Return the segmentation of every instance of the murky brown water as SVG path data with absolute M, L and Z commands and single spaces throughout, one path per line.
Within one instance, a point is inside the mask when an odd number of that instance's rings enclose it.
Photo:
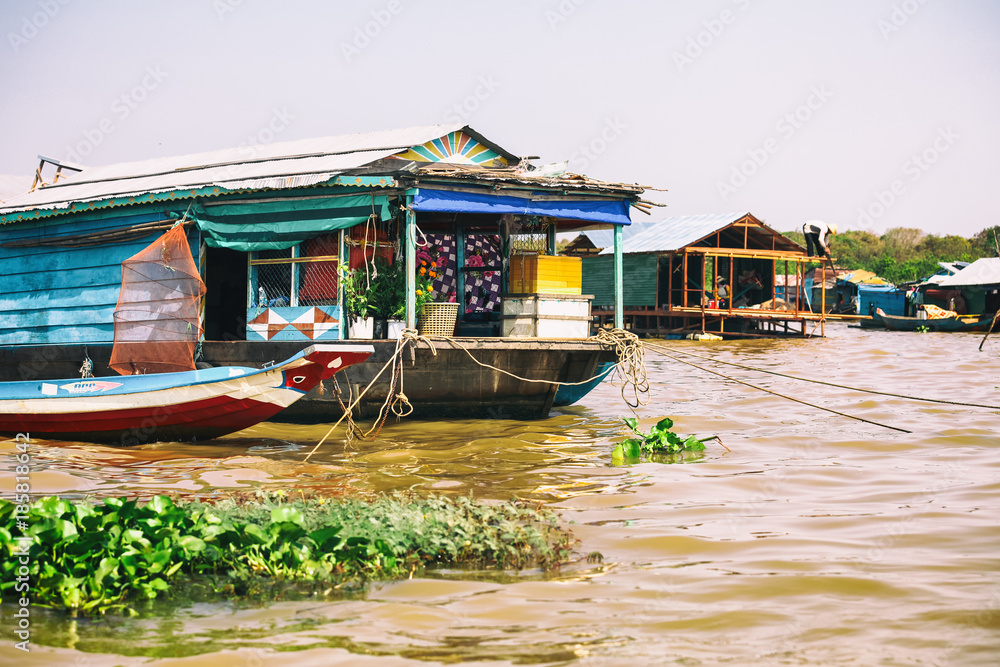
M 637 410 L 644 427 L 671 415 L 679 433 L 718 434 L 731 452 L 712 442 L 702 458 L 683 465 L 610 466 L 610 449 L 623 436 L 617 419 L 629 414 L 617 389 L 605 383 L 578 405 L 540 422 L 481 421 L 389 424 L 375 443 L 332 441 L 306 463 L 302 459 L 327 428 L 267 424 L 208 445 L 159 445 L 125 451 L 66 442 L 36 447 L 32 491 L 67 495 L 157 493 L 226 494 L 239 489 L 309 487 L 337 494 L 405 489 L 503 499 L 516 496 L 541 500 L 557 511 L 581 541 L 580 552 L 601 551 L 603 565 L 580 564 L 552 577 L 530 572 L 504 579 L 455 575 L 375 585 L 360 599 L 235 608 L 226 604 L 173 608 L 154 618 L 90 622 L 50 617 L 33 638 L 43 643 L 26 656 L 0 635 L 0 665 L 288 665 L 569 664 L 573 665 L 722 664 L 993 665 L 1000 662 L 1000 412 L 864 394 L 693 360 L 697 364 L 783 394 L 913 433 L 856 421 L 738 385 L 648 351 L 646 357 L 652 386 L 649 404 Z M 979 351 L 980 335 L 870 332 L 835 324 L 825 340 L 669 343 L 663 345 L 759 368 L 895 393 L 1000 406 L 1000 336 Z M 6 495 L 13 484 L 8 455 L 0 486 Z

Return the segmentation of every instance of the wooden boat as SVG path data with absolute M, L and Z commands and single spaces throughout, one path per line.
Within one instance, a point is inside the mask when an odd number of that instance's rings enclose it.
M 971 332 L 988 330 L 993 320 L 994 314 L 961 315 L 938 318 L 920 318 L 889 315 L 879 308 L 875 314 L 886 329 L 898 331 L 915 331 L 923 327 L 930 331 L 966 331 Z
M 461 418 L 492 419 L 546 419 L 552 408 L 576 403 L 604 377 L 617 359 L 616 352 L 592 340 L 551 340 L 484 338 L 422 340 L 404 354 L 402 374 L 405 393 L 414 410 L 411 417 L 419 419 Z M 375 349 L 369 358 L 330 379 L 269 420 L 278 422 L 325 423 L 336 421 L 343 412 L 336 391 L 346 406 L 349 392 L 355 397 L 375 380 L 354 411 L 354 419 L 376 418 L 390 392 L 395 393 L 388 370 L 375 379 L 396 351 L 396 340 L 344 340 L 337 345 Z M 79 370 L 85 350 L 74 346 L 22 346 L 12 350 L 0 350 L 0 381 L 40 380 L 71 377 Z M 204 341 L 200 360 L 217 367 L 236 366 L 258 368 L 277 359 L 285 359 L 304 347 L 302 342 Z M 92 344 L 85 349 L 96 371 L 107 373 L 113 346 Z M 567 385 L 522 381 L 517 377 L 573 383 L 592 381 L 584 385 Z M 512 375 L 485 367 L 479 362 L 509 371 Z
M 0 383 L 0 433 L 11 435 L 132 445 L 153 441 L 175 441 L 211 439 L 246 428 L 268 419 L 294 403 L 325 379 L 368 358 L 373 352 L 372 346 L 313 344 L 281 363 L 262 369 L 232 366 L 180 372 L 80 379 L 22 381 Z

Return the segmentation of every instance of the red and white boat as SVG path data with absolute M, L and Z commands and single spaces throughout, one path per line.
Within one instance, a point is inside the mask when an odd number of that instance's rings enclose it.
M 243 367 L 223 367 L 168 373 L 43 381 L 0 382 L 0 433 L 12 436 L 23 434 L 33 438 L 73 440 L 129 445 L 153 441 L 184 441 L 210 439 L 241 430 L 268 419 L 303 396 L 320 382 L 337 372 L 367 359 L 374 350 L 371 345 L 339 345 L 313 344 L 284 362 L 262 369 Z

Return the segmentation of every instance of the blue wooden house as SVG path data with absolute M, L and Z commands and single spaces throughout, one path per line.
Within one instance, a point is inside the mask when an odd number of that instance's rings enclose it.
M 113 320 L 121 279 L 121 263 L 177 223 L 185 224 L 192 252 L 208 289 L 203 301 L 204 358 L 211 362 L 257 364 L 286 356 L 276 345 L 345 338 L 344 295 L 338 268 L 382 254 L 405 266 L 407 326 L 416 327 L 416 255 L 433 238 L 435 251 L 448 252 L 449 269 L 435 278 L 434 290 L 453 291 L 459 303 L 458 318 L 495 306 L 507 287 L 506 262 L 519 238 L 541 239 L 534 251 L 554 255 L 556 232 L 597 226 L 619 231 L 630 224 L 629 207 L 641 204 L 642 186 L 599 182 L 578 175 L 534 174 L 532 165 L 465 125 L 427 126 L 262 145 L 105 166 L 83 167 L 43 159 L 31 192 L 6 200 L 0 210 L 0 380 L 37 376 L 66 377 L 87 353 L 94 358 L 97 373 L 113 339 Z M 545 395 L 550 406 L 555 390 L 511 386 L 510 395 Z M 481 403 L 502 399 L 486 387 Z M 498 295 L 484 294 L 484 274 Z M 469 265 L 469 254 L 477 254 L 479 264 Z M 483 266 L 482 258 L 495 258 L 495 265 Z M 567 368 L 552 368 L 553 378 Z

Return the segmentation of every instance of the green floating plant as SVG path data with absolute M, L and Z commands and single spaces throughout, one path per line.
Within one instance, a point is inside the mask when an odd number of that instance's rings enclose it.
M 639 430 L 637 418 L 623 418 L 623 422 L 639 437 L 627 439 L 615 446 L 612 452 L 612 464 L 619 464 L 637 462 L 654 455 L 663 454 L 671 455 L 704 450 L 706 441 L 720 438 L 716 436 L 700 439 L 693 435 L 683 438 L 675 433 L 671 429 L 674 423 L 671 418 L 663 418 L 646 434 Z
M 558 567 L 569 555 L 571 537 L 557 525 L 555 514 L 515 501 L 508 503 L 480 503 L 464 497 L 415 499 L 388 496 L 374 502 L 305 500 L 286 503 L 222 501 L 214 505 L 175 501 L 158 495 L 141 506 L 136 499 L 108 498 L 96 504 L 49 497 L 21 506 L 0 498 L 0 603 L 27 597 L 33 605 L 66 610 L 72 614 L 133 613 L 136 602 L 183 593 L 195 585 L 208 596 L 226 598 L 251 597 L 337 590 L 346 584 L 406 577 L 435 566 L 476 568 L 521 569 L 531 566 Z

